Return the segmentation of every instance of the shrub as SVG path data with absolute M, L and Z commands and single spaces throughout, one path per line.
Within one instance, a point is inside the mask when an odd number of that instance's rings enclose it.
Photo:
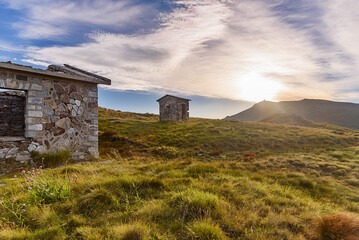
M 210 193 L 191 189 L 175 194 L 170 201 L 170 206 L 185 220 L 192 219 L 204 216 L 213 212 L 217 212 L 219 205 L 219 200 L 218 196 Z
M 148 239 L 149 231 L 147 227 L 140 223 L 134 223 L 130 224 L 127 224 L 113 227 L 111 233 L 112 231 L 111 235 L 113 236 L 113 239 L 122 240 L 143 240 Z
M 337 214 L 326 215 L 316 221 L 314 225 L 315 238 L 319 240 L 359 240 L 359 220 L 347 214 L 343 213 L 335 213 Z
M 198 239 L 199 240 L 222 240 L 227 239 L 225 235 L 221 229 L 217 224 L 213 224 L 211 220 L 206 219 L 204 220 L 199 220 L 194 222 L 190 224 L 188 228 L 189 232 L 189 238 L 194 240 Z

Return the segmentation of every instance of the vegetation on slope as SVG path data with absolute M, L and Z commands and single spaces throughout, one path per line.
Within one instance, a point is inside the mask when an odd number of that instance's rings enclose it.
M 346 239 L 339 232 L 345 226 L 355 238 L 357 229 L 356 220 L 359 216 L 359 132 L 335 127 L 317 129 L 274 124 L 194 119 L 187 123 L 158 123 L 156 115 L 123 113 L 110 110 L 100 109 L 100 132 L 101 161 L 77 164 L 56 168 L 36 171 L 32 183 L 26 176 L 27 172 L 0 178 L 5 185 L 0 187 L 0 239 L 291 239 Z M 21 186 L 27 178 L 28 185 Z M 331 215 L 340 212 L 344 214 Z

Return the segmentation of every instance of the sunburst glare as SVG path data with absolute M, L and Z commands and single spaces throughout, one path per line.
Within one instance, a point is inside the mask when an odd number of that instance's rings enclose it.
M 244 100 L 255 102 L 258 102 L 264 100 L 271 100 L 271 101 L 275 100 L 279 92 L 285 90 L 285 86 L 281 83 L 272 79 L 264 77 L 258 73 L 252 72 L 241 76 L 238 82 L 238 86 L 239 90 L 238 98 Z

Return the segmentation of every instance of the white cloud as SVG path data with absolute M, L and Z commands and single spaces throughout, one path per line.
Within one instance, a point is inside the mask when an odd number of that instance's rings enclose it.
M 53 0 L 5 0 L 9 8 L 16 9 L 25 12 L 24 17 L 20 22 L 14 23 L 14 27 L 18 29 L 20 37 L 25 38 L 35 39 L 52 38 L 61 36 L 70 32 L 70 30 L 79 26 L 89 24 L 100 27 L 109 26 L 119 29 L 128 25 L 136 22 L 151 9 L 148 5 L 132 5 L 130 0 L 115 1 L 111 0 L 82 0 L 78 1 L 64 0 L 59 1 Z
M 48 67 L 50 64 L 47 62 L 39 61 L 32 59 L 21 59 L 22 62 L 27 63 L 28 63 L 39 66 Z M 15 58 L 14 60 L 16 60 Z
M 345 0 L 346 4 L 342 5 L 340 0 L 332 0 L 333 4 L 315 6 L 325 13 L 321 16 L 318 21 L 300 29 L 284 20 L 306 20 L 302 15 L 290 12 L 278 14 L 274 4 L 259 0 L 235 1 L 229 4 L 215 0 L 184 0 L 176 2 L 183 5 L 169 14 L 163 15 L 161 27 L 146 35 L 129 35 L 105 33 L 93 33 L 91 42 L 68 47 L 29 48 L 28 58 L 57 64 L 68 63 L 87 70 L 96 71 L 113 79 L 112 88 L 123 90 L 173 91 L 189 95 L 197 95 L 238 99 L 244 95 L 258 94 L 262 91 L 253 91 L 257 79 L 252 79 L 251 87 L 247 89 L 239 82 L 248 80 L 248 76 L 257 76 L 258 88 L 264 87 L 259 84 L 267 79 L 276 86 L 282 85 L 276 99 L 283 100 L 306 98 L 348 99 L 353 97 L 353 93 L 343 91 L 350 86 L 358 86 L 353 80 L 354 66 L 342 57 L 346 55 L 357 65 L 359 57 L 358 36 L 356 28 L 359 22 L 354 0 Z M 315 41 L 317 37 L 313 35 L 313 28 L 329 42 L 331 46 L 323 46 Z M 333 76 L 333 80 L 326 79 L 324 75 Z M 349 77 L 337 78 L 337 75 L 344 75 Z M 63 19 L 64 15 L 55 19 Z
M 335 43 L 334 50 L 334 54 L 338 55 L 339 61 L 334 63 L 337 71 L 348 76 L 344 79 L 336 84 L 338 91 L 346 92 L 346 95 L 339 94 L 334 96 L 337 99 L 344 100 L 349 99 L 359 101 L 359 95 L 359 44 L 358 46 L 359 38 L 359 8 L 358 1 L 354 0 L 333 0 L 321 4 L 324 10 L 323 21 L 327 28 L 323 31 L 328 39 Z M 341 62 L 345 64 L 337 64 Z

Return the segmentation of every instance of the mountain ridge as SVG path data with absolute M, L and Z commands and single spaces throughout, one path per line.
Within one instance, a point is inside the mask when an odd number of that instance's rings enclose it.
M 294 114 L 305 119 L 306 120 L 326 123 L 340 126 L 358 130 L 359 128 L 359 104 L 348 102 L 341 102 L 319 99 L 304 99 L 297 101 L 283 101 L 279 102 L 263 101 L 255 104 L 250 108 L 234 115 L 223 118 L 227 120 L 256 121 L 260 121 L 271 116 L 279 113 Z

